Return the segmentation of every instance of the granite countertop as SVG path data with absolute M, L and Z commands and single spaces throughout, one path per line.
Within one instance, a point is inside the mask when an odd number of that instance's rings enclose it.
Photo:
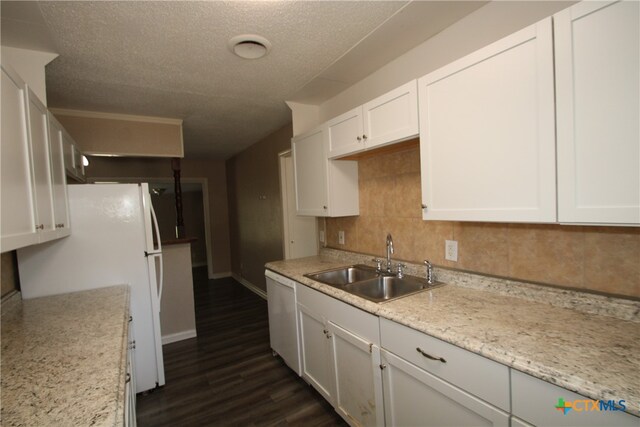
M 114 286 L 106 288 L 32 299 L 22 301 L 19 292 L 2 302 L 1 327 L 2 401 L 1 415 L 4 426 L 51 425 L 120 426 L 124 421 L 124 403 L 129 310 L 129 286 Z
M 517 283 L 507 280 L 437 269 L 436 277 L 448 285 L 384 303 L 377 304 L 335 288 L 304 277 L 304 274 L 366 261 L 370 258 L 336 250 L 324 250 L 320 256 L 267 263 L 267 268 L 368 312 L 410 327 L 551 383 L 594 399 L 611 400 L 626 399 L 628 412 L 640 416 L 640 302 L 632 301 L 525 283 Z M 422 269 L 415 265 L 408 268 L 408 274 L 421 274 Z

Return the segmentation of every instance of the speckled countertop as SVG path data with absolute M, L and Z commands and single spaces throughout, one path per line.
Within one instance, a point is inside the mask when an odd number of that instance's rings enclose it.
M 334 250 L 324 250 L 321 256 L 268 263 L 267 268 L 373 314 L 400 323 L 549 382 L 594 399 L 624 399 L 627 403 L 627 411 L 640 416 L 640 302 L 632 301 L 505 280 L 436 269 L 436 277 L 449 285 L 389 302 L 377 304 L 335 288 L 306 278 L 303 274 L 366 261 L 371 258 Z M 407 274 L 420 274 L 422 270 L 417 266 L 409 266 Z
M 1 421 L 3 426 L 81 426 L 123 426 L 124 416 L 124 396 L 129 310 L 129 286 L 115 286 L 100 289 L 39 298 L 22 301 L 19 292 L 2 302 L 1 373 L 2 406 Z

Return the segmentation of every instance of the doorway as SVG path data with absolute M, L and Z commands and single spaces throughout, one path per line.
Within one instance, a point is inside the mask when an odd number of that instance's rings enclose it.
M 291 150 L 279 154 L 280 171 L 281 191 L 283 210 L 283 246 L 285 259 L 291 259 L 317 255 L 318 251 L 318 237 L 317 220 L 315 217 L 302 216 L 297 216 L 295 188 L 294 166 Z

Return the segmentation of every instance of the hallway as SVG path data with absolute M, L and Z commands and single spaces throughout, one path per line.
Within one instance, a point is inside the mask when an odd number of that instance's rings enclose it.
M 346 425 L 329 404 L 314 390 L 285 365 L 279 357 L 273 357 L 269 345 L 267 302 L 230 278 L 207 281 L 206 268 L 194 268 L 194 287 L 197 332 L 199 337 L 163 346 L 167 385 L 146 395 L 138 395 L 137 412 L 139 426 L 203 426 L 207 425 L 262 426 L 287 426 L 291 425 L 320 426 Z

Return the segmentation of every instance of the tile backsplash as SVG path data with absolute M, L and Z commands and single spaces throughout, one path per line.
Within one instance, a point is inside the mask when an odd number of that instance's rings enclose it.
M 480 273 L 633 297 L 640 297 L 640 227 L 613 227 L 496 223 L 483 223 L 432 221 L 422 221 L 419 147 L 413 147 L 406 150 L 362 158 L 359 165 L 360 217 L 326 218 L 327 246 L 379 256 L 385 256 L 385 239 L 387 232 L 393 235 L 395 250 L 394 259 L 416 262 L 428 259 L 436 265 Z M 456 240 L 458 244 L 458 262 L 452 262 L 444 259 L 445 240 Z M 345 245 L 338 245 L 338 230 L 345 230 Z

